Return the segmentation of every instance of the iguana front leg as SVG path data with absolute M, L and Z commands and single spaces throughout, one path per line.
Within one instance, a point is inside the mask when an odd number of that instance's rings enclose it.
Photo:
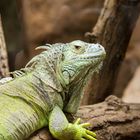
M 55 107 L 51 113 L 49 119 L 49 128 L 51 133 L 56 139 L 63 140 L 96 140 L 96 134 L 93 132 L 86 129 L 85 127 L 89 126 L 89 123 L 78 124 L 80 123 L 80 119 L 76 119 L 78 120 L 74 123 L 75 124 L 69 123 L 61 109 L 57 106 L 55 106 Z

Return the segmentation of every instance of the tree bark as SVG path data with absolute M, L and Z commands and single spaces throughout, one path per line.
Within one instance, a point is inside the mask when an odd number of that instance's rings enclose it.
M 0 79 L 8 75 L 9 70 L 8 63 L 7 53 L 5 39 L 4 38 L 3 27 L 2 29 L 1 15 L 0 18 Z
M 110 96 L 103 102 L 98 104 L 86 106 L 81 106 L 77 114 L 71 117 L 72 118 L 74 118 L 74 120 L 80 117 L 82 122 L 88 122 L 92 125 L 88 128 L 91 130 L 95 131 L 97 135 L 97 140 L 125 140 L 123 139 L 132 140 L 139 140 L 140 138 L 140 104 L 128 104 L 124 103 L 118 98 L 114 96 Z M 52 136 L 50 134 L 46 128 L 43 129 L 37 132 L 32 136 L 27 140 L 53 140 Z
M 88 103 L 90 104 L 102 101 L 109 95 L 113 92 L 120 67 L 121 64 L 124 58 L 128 45 L 131 35 L 137 20 L 138 16 L 140 12 L 140 1 L 138 0 L 105 0 L 104 6 L 102 10 L 99 18 L 97 22 L 97 23 L 93 29 L 92 33 L 87 33 L 86 35 L 90 40 L 92 42 L 98 42 L 104 46 L 106 50 L 107 55 L 106 56 L 102 70 L 99 76 L 95 78 L 93 77 L 90 85 L 88 90 L 89 94 L 89 99 Z M 96 85 L 93 84 L 96 83 Z

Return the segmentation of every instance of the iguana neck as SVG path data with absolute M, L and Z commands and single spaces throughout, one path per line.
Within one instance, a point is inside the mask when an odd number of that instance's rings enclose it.
M 37 67 L 33 72 L 33 76 L 36 77 L 41 80 L 46 87 L 50 87 L 51 88 L 57 92 L 62 92 L 63 89 L 58 79 L 57 80 L 57 76 L 55 72 L 56 71 L 52 71 L 51 68 L 47 67 L 47 68 L 46 70 L 46 66 L 41 66 L 43 65 L 39 66 L 38 65 L 38 69 Z
M 79 105 L 80 107 L 81 100 L 83 96 L 85 87 L 88 80 L 91 76 L 94 73 L 92 69 L 88 69 L 87 67 L 87 71 L 85 71 L 81 76 L 80 74 L 76 80 L 75 78 L 75 81 L 69 85 L 69 89 L 70 89 L 68 97 L 71 97 L 68 99 L 68 103 L 65 106 L 64 110 L 67 112 L 72 113 L 76 113 L 78 109 Z
M 44 52 L 48 54 L 44 56 L 48 56 L 46 57 L 45 58 L 42 54 L 42 58 L 40 63 L 39 61 L 34 67 L 33 74 L 34 77 L 38 77 L 38 79 L 40 79 L 44 85 L 45 87 L 50 88 L 55 92 L 60 93 L 64 101 L 65 99 L 64 88 L 62 84 L 60 79 L 59 79 L 57 71 L 58 67 L 58 63 L 60 62 L 59 60 L 61 57 L 61 52 L 58 51 L 57 55 L 52 54 L 53 52 L 53 51 L 51 52 L 47 51 L 49 52 Z M 49 56 L 52 55 L 51 57 Z

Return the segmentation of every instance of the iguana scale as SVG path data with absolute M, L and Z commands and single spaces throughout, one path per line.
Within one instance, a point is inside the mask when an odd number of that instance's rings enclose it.
M 51 133 L 56 139 L 63 140 L 95 140 L 95 133 L 90 131 L 85 128 L 88 124 L 79 124 L 79 119 L 73 124 L 68 122 L 63 112 L 76 113 L 80 103 L 83 93 L 83 88 L 87 82 L 87 80 L 91 75 L 92 73 L 96 72 L 100 69 L 102 62 L 105 57 L 105 51 L 103 47 L 99 44 L 92 44 L 88 43 L 78 40 L 72 42 L 63 44 L 64 43 L 59 43 L 51 45 L 46 44 L 45 46 L 38 47 L 38 49 L 47 49 L 41 53 L 30 60 L 26 67 L 20 70 L 15 71 L 12 73 L 13 77 L 6 81 L 2 80 L 0 87 L 0 140 L 23 140 L 27 138 L 34 132 L 39 129 L 43 127 L 48 126 Z

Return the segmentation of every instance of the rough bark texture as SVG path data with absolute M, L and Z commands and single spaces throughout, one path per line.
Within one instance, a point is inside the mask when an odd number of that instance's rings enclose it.
M 124 94 L 125 90 L 126 90 L 129 83 L 130 81 L 131 83 L 132 77 L 133 79 L 135 73 L 137 69 L 140 65 L 140 45 L 134 45 L 132 49 L 128 50 L 127 51 L 125 58 L 122 64 L 121 65 L 117 79 L 114 91 L 113 90 L 113 95 L 116 95 L 117 97 L 121 97 L 123 96 L 122 93 Z
M 9 70 L 8 63 L 7 54 L 5 41 L 2 27 L 1 16 L 0 17 L 0 79 L 6 76 L 7 75 L 8 75 Z
M 124 58 L 131 35 L 136 22 L 140 11 L 140 1 L 138 0 L 106 0 L 100 16 L 97 22 L 97 23 L 93 29 L 92 33 L 88 33 L 87 35 L 91 41 L 92 42 L 96 41 L 100 43 L 105 47 L 107 54 L 107 56 L 103 67 L 100 75 L 97 79 L 93 78 L 92 83 L 90 86 L 90 90 L 89 90 L 91 97 L 90 95 L 89 102 L 91 104 L 97 102 L 103 101 L 105 98 L 113 92 L 120 67 L 121 64 Z M 96 88 L 93 84 L 95 83 L 96 80 L 96 86 L 97 84 Z
M 78 112 L 75 116 L 71 116 L 75 119 L 80 117 L 82 120 L 82 122 L 89 122 L 91 125 L 89 129 L 95 131 L 97 135 L 97 139 L 100 140 L 139 140 L 140 138 L 140 104 L 128 104 L 124 103 L 118 98 L 114 96 L 110 96 L 103 102 L 98 104 L 86 106 L 81 106 Z M 29 140 L 53 140 L 47 129 L 44 128 L 33 135 Z

